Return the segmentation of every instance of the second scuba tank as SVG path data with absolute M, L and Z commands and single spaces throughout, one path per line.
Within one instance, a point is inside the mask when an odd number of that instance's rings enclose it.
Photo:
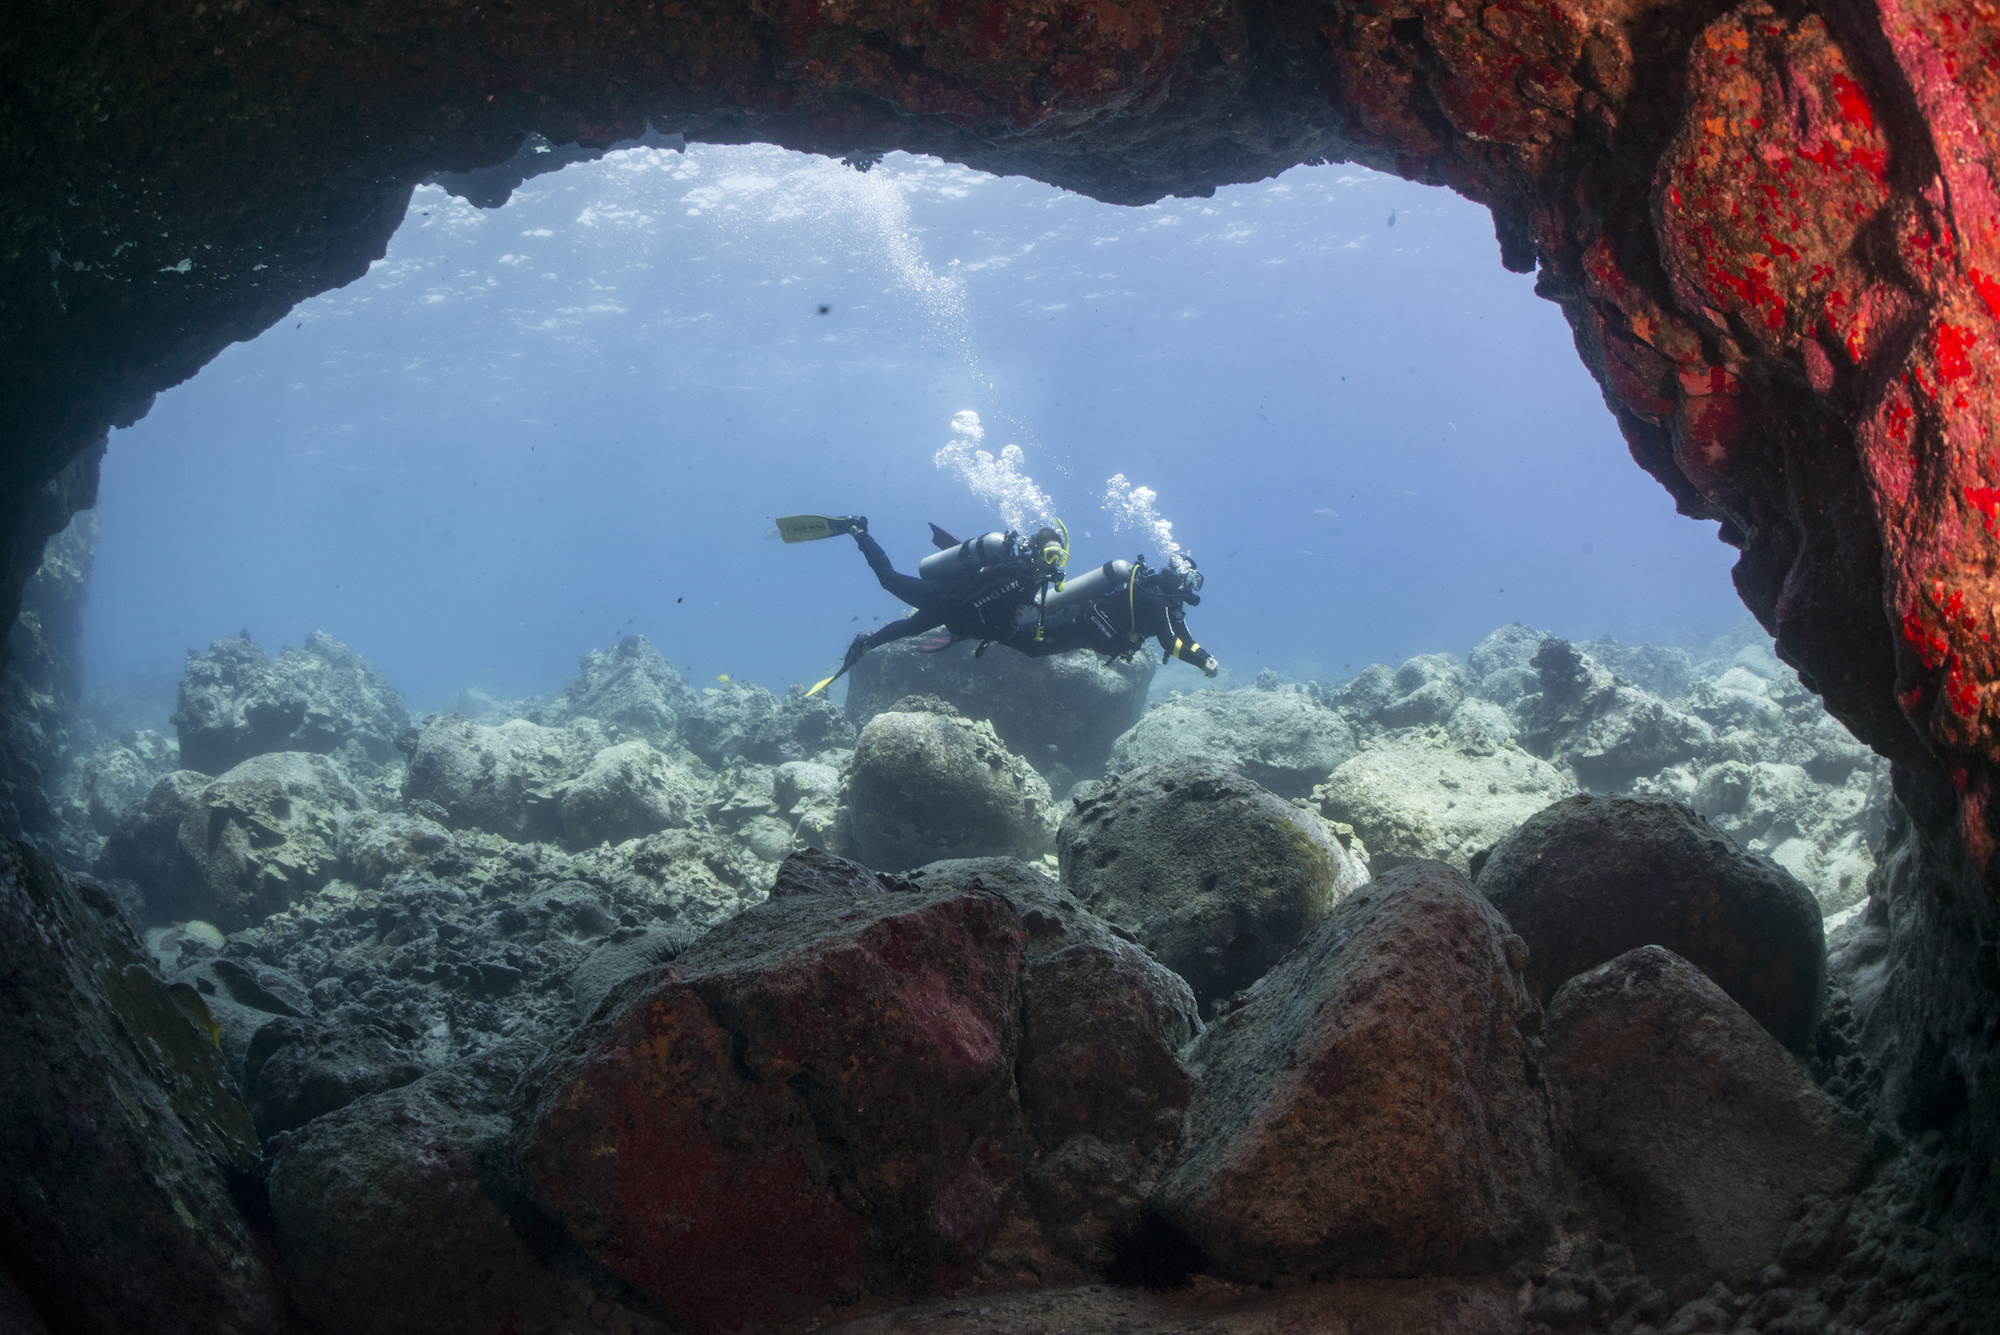
M 921 559 L 918 565 L 918 575 L 927 580 L 949 580 L 973 573 L 985 566 L 1011 555 L 1013 550 L 1011 533 L 991 532 L 934 553 Z
M 1095 599 L 1122 587 L 1132 575 L 1134 568 L 1133 562 L 1120 559 L 1106 562 L 1099 568 L 1068 579 L 1061 590 L 1047 589 L 1036 601 L 1043 613 L 1055 611 L 1062 607 Z

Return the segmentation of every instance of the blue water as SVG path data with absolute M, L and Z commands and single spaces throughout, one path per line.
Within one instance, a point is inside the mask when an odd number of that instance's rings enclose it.
M 861 513 L 903 569 L 926 552 L 926 520 L 967 536 L 999 522 L 956 470 L 933 462 L 961 409 L 978 413 L 988 453 L 1016 443 L 1022 472 L 1075 530 L 1077 567 L 1159 548 L 1158 530 L 1115 528 L 1102 499 L 1114 473 L 1143 488 L 1208 576 L 1190 625 L 1239 682 L 1263 668 L 1325 680 L 1424 651 L 1463 651 L 1512 619 L 1575 637 L 1698 643 L 1742 620 L 1726 574 L 1734 555 L 1634 466 L 1557 310 L 1501 268 L 1487 212 L 1450 194 L 1345 166 L 1297 168 L 1274 181 L 1134 210 L 900 154 L 868 173 L 773 148 L 624 152 L 529 182 L 504 209 L 482 211 L 424 187 L 382 261 L 353 285 L 308 302 L 256 341 L 232 348 L 111 442 L 100 493 L 101 545 L 85 630 L 86 671 L 95 685 L 137 681 L 169 697 L 184 651 L 245 628 L 274 652 L 319 627 L 348 642 L 426 709 L 473 685 L 502 698 L 557 690 L 583 650 L 643 631 L 701 685 L 724 673 L 774 688 L 826 675 L 855 630 L 900 613 L 845 539 L 789 547 L 764 536 L 784 512 Z

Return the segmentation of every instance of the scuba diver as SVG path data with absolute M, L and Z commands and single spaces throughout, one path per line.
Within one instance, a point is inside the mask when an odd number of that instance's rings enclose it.
M 1190 554 L 1170 555 L 1163 570 L 1151 570 L 1141 557 L 1132 563 L 1118 560 L 1068 581 L 1065 588 L 1054 593 L 1044 592 L 1037 605 L 1043 619 L 1034 627 L 1024 627 L 1002 643 L 1030 657 L 1042 657 L 1087 648 L 1109 658 L 1132 656 L 1148 637 L 1157 641 L 1163 651 L 1162 664 L 1177 656 L 1213 679 L 1220 669 L 1217 660 L 1193 640 L 1184 620 L 1183 605 L 1199 605 L 1203 578 Z
M 1023 611 L 1033 606 L 1051 583 L 1061 585 L 1061 572 L 1068 559 L 1068 535 L 1045 527 L 1024 542 L 1016 532 L 992 532 L 962 543 L 931 524 L 933 544 L 940 549 L 922 560 L 914 577 L 895 570 L 881 547 L 867 531 L 867 518 L 800 515 L 780 518 L 776 527 L 786 543 L 815 540 L 843 533 L 852 535 L 882 587 L 914 609 L 911 615 L 857 635 L 848 648 L 840 669 L 807 692 L 814 695 L 851 669 L 872 648 L 943 626 L 955 640 L 978 639 L 982 654 L 987 644 L 1016 636 Z

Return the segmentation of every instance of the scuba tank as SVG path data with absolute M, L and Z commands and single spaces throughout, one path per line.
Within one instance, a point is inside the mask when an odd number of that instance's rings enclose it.
M 1075 603 L 1090 601 L 1123 587 L 1135 572 L 1135 563 L 1120 559 L 1106 562 L 1099 568 L 1068 579 L 1060 590 L 1045 589 L 1037 599 L 1037 606 L 1045 614 Z
M 918 564 L 918 575 L 925 580 L 950 580 L 974 573 L 985 566 L 1014 554 L 1016 534 L 992 532 L 934 553 L 921 559 Z

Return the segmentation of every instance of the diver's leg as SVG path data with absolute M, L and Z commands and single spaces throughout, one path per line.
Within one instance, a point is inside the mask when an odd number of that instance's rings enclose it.
M 937 592 L 934 582 L 896 572 L 881 546 L 865 531 L 852 534 L 869 566 L 884 589 L 909 604 L 920 607 Z
M 907 638 L 935 628 L 943 623 L 943 614 L 920 610 L 914 615 L 887 623 L 873 631 L 857 636 L 854 643 L 861 646 L 864 652 L 899 639 Z

